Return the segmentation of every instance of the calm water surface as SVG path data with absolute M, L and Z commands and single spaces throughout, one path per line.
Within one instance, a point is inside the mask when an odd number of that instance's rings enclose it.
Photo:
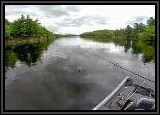
M 154 81 L 155 79 L 154 47 L 150 45 L 144 45 L 144 47 L 147 51 L 142 50 L 136 47 L 134 42 L 114 42 L 102 43 L 94 41 L 88 40 L 83 39 L 78 37 L 69 37 L 67 38 L 61 38 L 56 40 L 51 43 L 43 44 L 36 44 L 32 45 L 28 44 L 23 45 L 14 47 L 7 47 L 5 51 L 5 108 L 7 109 L 38 110 L 36 109 L 55 110 L 78 110 L 91 109 L 106 97 L 127 75 L 136 79 L 137 79 L 134 75 L 104 60 L 108 60 L 116 64 L 126 68 L 138 74 L 146 77 Z M 145 84 L 150 86 L 154 88 L 153 84 Z

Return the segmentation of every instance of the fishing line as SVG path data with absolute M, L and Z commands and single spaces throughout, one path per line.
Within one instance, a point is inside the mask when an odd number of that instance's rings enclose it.
M 127 69 L 117 64 L 103 58 L 95 54 L 91 53 L 87 51 L 84 51 L 91 55 L 95 57 L 100 58 L 102 60 L 110 63 L 113 64 L 113 65 L 118 67 L 131 73 L 142 78 L 147 80 L 153 83 L 154 83 L 156 82 L 145 77 L 133 72 L 133 71 Z

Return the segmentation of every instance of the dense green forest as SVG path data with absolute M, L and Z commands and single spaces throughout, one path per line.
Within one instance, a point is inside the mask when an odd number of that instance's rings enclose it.
M 113 42 L 117 45 L 122 46 L 124 46 L 125 53 L 126 51 L 127 53 L 128 49 L 132 48 L 132 53 L 135 54 L 143 54 L 143 60 L 144 62 L 148 62 L 152 60 L 155 60 L 155 19 L 152 17 L 150 17 L 147 21 L 147 23 L 146 24 L 140 23 L 134 23 L 133 27 L 132 27 L 129 25 L 126 26 L 126 28 L 114 30 L 106 30 L 108 29 L 103 30 L 99 30 L 91 32 L 86 32 L 80 35 L 80 37 L 87 39 L 89 39 L 101 42 Z
M 87 38 L 89 38 L 101 41 L 105 41 L 118 39 L 129 40 L 155 40 L 155 19 L 152 17 L 151 17 L 147 20 L 147 24 L 146 25 L 142 23 L 134 23 L 133 27 L 132 27 L 129 25 L 126 26 L 126 28 L 114 30 L 106 30 L 108 29 L 103 30 L 99 30 L 91 32 L 86 32 L 80 35 L 80 37 Z
M 47 40 L 53 39 L 59 37 L 55 34 L 52 33 L 54 32 L 51 32 L 44 27 L 39 23 L 38 24 L 38 19 L 35 20 L 31 19 L 29 15 L 26 16 L 22 15 L 21 16 L 19 19 L 12 21 L 14 22 L 9 22 L 6 18 L 5 21 L 5 41 L 6 45 L 13 45 L 14 43 L 18 44 L 22 44 L 28 42 L 28 43 L 43 42 Z

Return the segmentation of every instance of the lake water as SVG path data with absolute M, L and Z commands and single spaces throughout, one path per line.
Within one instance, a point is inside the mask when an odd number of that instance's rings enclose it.
M 122 42 L 110 42 L 102 43 L 90 40 L 83 39 L 78 37 L 64 37 L 47 44 L 36 44 L 32 45 L 28 44 L 23 45 L 14 47 L 7 47 L 5 51 L 5 109 L 8 110 L 86 110 L 91 109 L 97 105 L 101 101 L 127 76 L 134 78 L 138 82 L 142 82 L 142 80 L 130 72 L 126 71 L 126 69 L 131 71 L 135 73 L 145 77 L 155 82 L 155 76 L 154 47 L 150 46 L 148 47 L 144 45 L 145 52 L 140 49 L 141 48 L 136 48 L 134 42 L 129 41 L 121 43 Z M 154 90 L 154 85 L 151 83 L 146 83 L 147 87 L 152 87 Z M 119 66 L 123 67 L 125 69 L 119 68 Z

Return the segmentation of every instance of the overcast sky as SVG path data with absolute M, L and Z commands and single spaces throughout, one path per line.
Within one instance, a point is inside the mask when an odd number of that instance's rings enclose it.
M 61 33 L 65 34 L 68 33 L 79 34 L 88 31 L 92 31 L 102 29 L 115 29 L 124 28 L 128 24 L 132 25 L 135 22 L 146 22 L 146 20 L 150 17 L 155 17 L 155 6 L 153 5 L 6 5 L 5 8 L 5 19 L 6 17 L 9 21 L 13 21 L 21 16 L 21 14 L 27 15 L 31 15 L 29 16 L 34 19 L 38 18 L 39 22 L 49 30 L 54 32 L 57 33 Z

